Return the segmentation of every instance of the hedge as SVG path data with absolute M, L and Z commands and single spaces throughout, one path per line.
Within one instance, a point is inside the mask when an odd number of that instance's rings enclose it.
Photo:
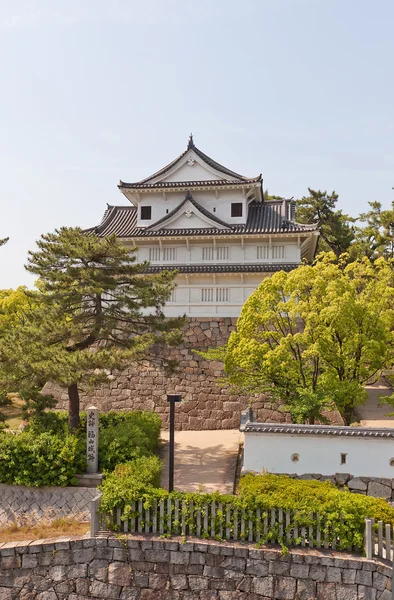
M 394 509 L 383 500 L 339 490 L 329 482 L 294 480 L 285 476 L 266 475 L 260 476 L 247 475 L 241 481 L 239 495 L 228 495 L 196 493 L 169 492 L 146 485 L 128 486 L 120 482 L 115 494 L 113 488 L 106 490 L 104 485 L 100 511 L 110 516 L 119 508 L 123 522 L 138 517 L 141 528 L 151 527 L 151 522 L 145 521 L 145 514 L 157 514 L 159 503 L 162 507 L 163 533 L 169 535 L 179 532 L 181 519 L 185 531 L 190 535 L 194 535 L 206 516 L 210 518 L 208 531 L 202 532 L 202 537 L 214 537 L 223 539 L 226 531 L 232 540 L 236 529 L 236 539 L 256 539 L 257 532 L 261 543 L 275 541 L 285 547 L 289 544 L 288 533 L 294 545 L 301 544 L 301 531 L 305 539 L 316 539 L 318 530 L 325 541 L 339 549 L 362 548 L 366 518 L 373 518 L 394 525 Z M 290 512 L 291 522 L 285 523 L 286 511 Z M 215 513 L 212 517 L 211 503 L 215 503 Z M 241 515 L 243 519 L 243 526 L 239 527 Z M 137 506 L 143 509 L 137 513 Z
M 153 412 L 143 411 L 121 412 L 111 411 L 99 414 L 99 465 L 100 471 L 112 471 L 117 464 L 126 462 L 141 456 L 151 456 L 158 452 L 160 441 L 160 435 L 161 421 L 159 416 Z M 32 417 L 26 429 L 33 434 L 39 435 L 44 432 L 49 432 L 53 434 L 62 436 L 68 433 L 68 413 L 57 411 L 51 411 Z M 81 412 L 80 417 L 80 424 L 76 434 L 85 444 L 86 440 L 86 412 Z
M 75 436 L 69 435 L 64 437 L 56 436 L 46 432 L 39 435 L 28 433 L 13 434 L 7 433 L 0 434 L 0 479 L 1 483 L 31 486 L 48 486 L 52 485 L 65 486 L 76 482 L 75 475 L 86 470 L 86 461 L 81 446 L 81 441 Z
M 112 473 L 107 474 L 100 488 L 106 505 L 112 507 L 127 504 L 131 489 L 135 493 L 142 493 L 148 490 L 159 487 L 163 463 L 157 456 L 149 456 L 137 458 L 133 461 L 126 463 L 117 465 Z

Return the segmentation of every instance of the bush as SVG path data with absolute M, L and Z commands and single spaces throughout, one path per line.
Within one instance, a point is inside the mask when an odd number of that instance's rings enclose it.
M 162 469 L 162 463 L 157 456 L 150 456 L 137 458 L 133 461 L 123 464 L 117 465 L 114 471 L 107 475 L 100 489 L 102 492 L 101 507 L 103 511 L 109 511 L 116 507 L 121 506 L 128 502 L 131 494 L 142 493 L 160 486 L 160 481 Z
M 126 462 L 138 457 L 153 455 L 159 449 L 161 421 L 159 416 L 152 412 L 143 411 L 121 412 L 110 411 L 99 415 L 99 462 L 100 470 L 112 471 L 117 464 Z M 34 415 L 30 420 L 26 430 L 36 435 L 47 432 L 59 435 L 66 435 L 68 430 L 68 414 L 60 411 L 52 411 Z M 81 412 L 80 417 L 80 425 L 76 434 L 81 439 L 83 444 L 86 444 L 86 412 Z
M 75 482 L 76 473 L 83 472 L 87 466 L 82 450 L 80 440 L 75 436 L 58 436 L 47 433 L 36 435 L 29 432 L 24 432 L 16 435 L 2 433 L 0 437 L 0 482 L 8 484 L 35 486 L 65 486 Z
M 264 474 L 266 475 L 248 474 L 241 478 L 238 490 L 239 497 L 250 501 L 257 501 L 273 508 L 296 510 L 300 513 L 307 515 L 312 512 L 324 515 L 326 519 L 333 522 L 342 520 L 349 525 L 363 531 L 366 518 L 373 518 L 377 521 L 381 520 L 385 523 L 394 525 L 394 508 L 382 499 L 375 498 L 358 494 L 352 494 L 348 489 L 340 490 L 330 482 L 310 481 L 293 479 L 285 475 Z
M 122 521 L 138 516 L 132 502 L 141 501 L 143 509 L 138 526 L 145 527 L 145 512 L 152 508 L 156 511 L 161 501 L 160 516 L 164 535 L 170 535 L 179 530 L 179 514 L 177 523 L 176 500 L 181 508 L 182 522 L 190 535 L 196 531 L 197 521 L 206 515 L 212 518 L 210 506 L 212 502 L 216 503 L 215 517 L 203 537 L 222 538 L 228 527 L 232 533 L 237 526 L 238 539 L 248 539 L 250 530 L 253 536 L 259 531 L 261 543 L 276 541 L 284 548 L 290 545 L 301 545 L 302 530 L 315 542 L 319 526 L 324 543 L 335 544 L 337 549 L 362 548 L 366 517 L 394 525 L 394 508 L 382 500 L 339 490 L 329 482 L 293 480 L 287 476 L 263 475 L 246 475 L 241 481 L 238 495 L 171 492 L 146 485 L 121 485 L 117 487 L 115 477 L 111 486 L 103 496 L 101 511 L 111 514 L 114 509 L 120 508 Z M 290 521 L 283 515 L 279 524 L 279 509 L 289 510 Z M 240 529 L 241 514 L 246 518 Z M 276 516 L 272 521 L 272 510 Z

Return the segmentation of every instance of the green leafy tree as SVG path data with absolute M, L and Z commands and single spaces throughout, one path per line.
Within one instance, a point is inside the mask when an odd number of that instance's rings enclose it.
M 37 243 L 38 251 L 29 253 L 27 270 L 39 276 L 39 291 L 34 295 L 35 305 L 23 323 L 4 336 L 0 347 L 0 358 L 10 380 L 29 390 L 35 390 L 49 380 L 67 387 L 69 399 L 69 425 L 72 430 L 79 424 L 79 384 L 93 385 L 108 379 L 109 371 L 123 368 L 132 361 L 150 358 L 160 360 L 167 366 L 172 365 L 163 358 L 162 347 L 179 344 L 181 337 L 180 329 L 184 322 L 183 318 L 169 319 L 163 315 L 163 307 L 174 287 L 175 272 L 166 271 L 155 275 L 146 274 L 147 263 L 137 264 L 134 250 L 125 246 L 113 236 L 105 238 L 85 234 L 79 229 L 64 228 L 43 236 Z
M 358 219 L 362 224 L 356 227 L 355 232 L 355 239 L 349 251 L 353 257 L 361 257 L 366 256 L 372 260 L 382 256 L 386 258 L 394 258 L 394 200 L 389 210 L 382 210 L 382 203 L 374 201 L 369 203 L 370 207 L 369 211 L 360 215 Z
M 319 251 L 333 251 L 338 258 L 342 254 L 348 251 L 350 245 L 354 238 L 353 224 L 354 219 L 336 208 L 338 196 L 334 191 L 329 196 L 326 191 L 314 190 L 308 187 L 309 195 L 297 201 L 296 216 L 296 221 L 300 223 L 311 224 L 316 224 L 320 230 L 320 235 L 318 247 Z
M 394 344 L 393 330 L 394 326 L 394 277 L 391 262 L 380 259 L 373 263 L 365 259 L 347 264 L 348 256 L 338 259 L 332 253 L 320 255 L 313 265 L 302 265 L 290 273 L 280 272 L 265 280 L 246 302 L 238 320 L 237 331 L 231 334 L 225 353 L 224 365 L 230 384 L 247 393 L 269 393 L 274 401 L 284 402 L 283 409 L 290 411 L 294 421 L 314 423 L 316 419 L 322 420 L 324 409 L 336 405 L 347 425 L 351 423 L 354 407 L 365 402 L 366 394 L 363 386 L 372 379 L 377 379 L 385 368 L 393 366 Z

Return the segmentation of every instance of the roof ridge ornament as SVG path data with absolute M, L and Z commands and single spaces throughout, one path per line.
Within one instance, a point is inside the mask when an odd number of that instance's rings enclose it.
M 195 147 L 193 138 L 193 134 L 191 133 L 190 133 L 188 141 L 187 149 L 189 150 L 194 148 Z

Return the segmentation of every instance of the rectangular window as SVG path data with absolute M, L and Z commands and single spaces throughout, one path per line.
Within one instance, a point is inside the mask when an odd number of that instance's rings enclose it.
M 229 288 L 217 288 L 216 291 L 216 302 L 228 302 L 229 300 Z
M 159 261 L 160 259 L 160 248 L 150 248 L 149 251 L 149 261 Z
M 151 220 L 151 206 L 141 206 L 141 220 Z
M 270 248 L 269 245 L 266 245 L 262 246 L 258 246 L 257 249 L 257 259 L 266 260 L 268 260 L 270 257 L 269 252 Z
M 278 246 L 272 246 L 272 259 L 284 259 L 285 255 L 285 247 L 283 246 Z
M 163 248 L 163 261 L 175 261 L 176 259 L 176 248 Z
M 220 261 L 221 260 L 229 260 L 230 251 L 229 247 L 218 247 L 216 250 L 216 259 Z
M 203 288 L 201 291 L 201 301 L 205 303 L 213 302 L 214 294 L 214 289 L 212 288 Z
M 242 211 L 243 207 L 242 203 L 232 203 L 231 206 L 231 217 L 242 217 L 243 209 Z
M 212 247 L 203 247 L 202 250 L 202 260 L 205 261 L 214 260 L 214 248 Z

